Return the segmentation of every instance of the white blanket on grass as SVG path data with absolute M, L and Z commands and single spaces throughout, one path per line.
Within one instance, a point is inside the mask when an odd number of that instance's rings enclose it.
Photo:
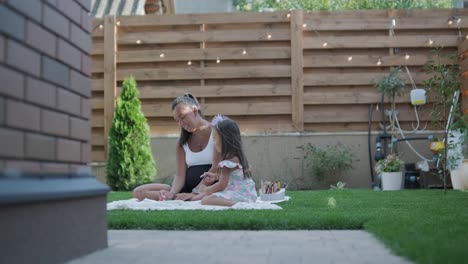
M 146 199 L 139 201 L 134 198 L 126 200 L 112 201 L 114 202 L 107 203 L 107 210 L 225 210 L 229 209 L 240 210 L 278 210 L 282 208 L 274 203 L 276 203 L 289 200 L 290 197 L 286 196 L 284 200 L 274 201 L 261 201 L 259 197 L 256 203 L 240 202 L 231 207 L 220 206 L 202 205 L 200 201 L 183 201 L 177 200 L 161 201 L 157 201 Z

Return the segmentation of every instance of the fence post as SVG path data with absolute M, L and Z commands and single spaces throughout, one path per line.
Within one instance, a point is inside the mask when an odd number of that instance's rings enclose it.
M 459 45 L 458 47 L 459 63 L 461 70 L 460 78 L 461 78 L 460 92 L 461 96 L 461 110 L 464 115 L 468 115 L 468 40 L 464 39 Z
M 301 10 L 293 10 L 291 16 L 290 24 L 291 44 L 291 84 L 292 106 L 292 118 L 293 124 L 297 130 L 302 131 L 304 130 L 304 115 L 303 92 L 304 90 L 303 83 L 303 13 Z
M 108 146 L 108 139 L 109 131 L 111 127 L 113 118 L 114 108 L 116 92 L 116 53 L 117 49 L 116 40 L 116 21 L 115 16 L 108 16 L 104 18 L 104 142 L 104 150 L 107 160 Z

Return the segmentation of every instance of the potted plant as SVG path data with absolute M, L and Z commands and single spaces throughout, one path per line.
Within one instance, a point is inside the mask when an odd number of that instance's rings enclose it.
M 350 147 L 341 144 L 331 145 L 321 148 L 308 143 L 305 147 L 304 161 L 306 173 L 307 174 L 315 176 L 318 182 L 323 182 L 326 180 L 327 186 L 332 183 L 336 183 L 338 178 L 342 172 L 352 168 L 353 159 L 354 155 Z
M 436 168 L 439 175 L 443 181 L 444 189 L 446 191 L 446 179 L 450 172 L 452 179 L 452 184 L 456 188 L 463 188 L 457 176 L 459 175 L 457 170 L 461 163 L 462 147 L 463 142 L 466 137 L 467 125 L 466 117 L 462 114 L 458 103 L 459 99 L 460 79 L 459 77 L 460 67 L 457 63 L 456 58 L 456 54 L 443 54 L 440 47 L 432 50 L 432 58 L 424 66 L 425 72 L 432 76 L 427 80 L 423 82 L 428 89 L 428 94 L 434 98 L 434 102 L 430 114 L 435 124 L 435 129 L 442 129 L 443 133 L 443 146 L 437 153 L 438 160 L 436 164 Z M 449 57 L 453 63 L 447 63 L 445 57 Z
M 385 190 L 400 190 L 402 186 L 403 178 L 402 169 L 403 162 L 397 154 L 391 153 L 385 159 L 379 160 L 376 164 L 375 168 L 377 175 L 381 175 L 382 189 Z
M 403 80 L 399 76 L 400 71 L 400 67 L 395 67 L 390 70 L 390 73 L 379 80 L 375 84 L 375 86 L 378 90 L 380 92 L 386 96 L 390 99 L 391 106 L 390 113 L 392 116 L 396 113 L 396 104 L 395 100 L 397 96 L 401 96 L 404 90 L 405 84 Z M 394 132 L 395 125 L 391 123 L 392 132 Z M 390 120 L 395 120 L 394 118 L 390 118 Z

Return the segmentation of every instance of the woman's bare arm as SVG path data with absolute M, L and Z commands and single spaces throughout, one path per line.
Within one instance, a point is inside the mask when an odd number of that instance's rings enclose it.
M 176 173 L 173 179 L 173 180 L 170 192 L 174 194 L 175 194 L 179 193 L 182 189 L 185 183 L 186 171 L 185 153 L 181 146 L 177 143 L 176 152 Z

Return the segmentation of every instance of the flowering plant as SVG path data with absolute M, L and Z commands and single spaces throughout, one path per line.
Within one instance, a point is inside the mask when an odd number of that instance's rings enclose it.
M 401 167 L 403 163 L 403 162 L 397 155 L 392 153 L 393 154 L 390 154 L 384 159 L 378 161 L 375 167 L 377 174 L 381 174 L 383 172 L 397 172 L 401 171 Z

